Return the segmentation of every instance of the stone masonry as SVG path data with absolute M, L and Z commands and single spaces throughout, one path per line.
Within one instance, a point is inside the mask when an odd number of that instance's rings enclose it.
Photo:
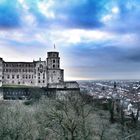
M 45 61 L 41 61 L 41 59 L 37 60 L 39 61 L 27 62 L 7 62 L 0 58 L 0 86 L 7 85 L 18 85 L 33 86 L 42 87 L 46 87 L 52 84 L 57 84 L 61 83 L 61 85 L 64 81 L 64 70 L 62 69 L 60 69 L 60 61 L 59 52 L 54 51 L 52 52 L 48 52 L 47 54 L 47 58 Z

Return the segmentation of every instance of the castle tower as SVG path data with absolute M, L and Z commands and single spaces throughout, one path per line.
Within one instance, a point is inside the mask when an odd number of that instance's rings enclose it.
M 60 69 L 60 61 L 59 52 L 52 51 L 54 52 L 48 52 L 47 63 L 47 82 L 48 84 L 53 83 L 59 83 L 64 81 L 63 75 L 63 71 L 64 70 Z
M 0 86 L 2 86 L 2 82 L 3 72 L 3 60 L 4 59 L 0 58 Z
M 60 60 L 59 53 L 57 52 L 48 52 L 47 65 L 48 63 L 48 69 L 59 69 L 60 65 Z

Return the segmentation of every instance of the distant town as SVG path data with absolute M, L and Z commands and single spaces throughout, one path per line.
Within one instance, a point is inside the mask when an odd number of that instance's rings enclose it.
M 84 91 L 90 95 L 92 99 L 98 99 L 104 101 L 106 101 L 110 99 L 119 100 L 121 105 L 122 103 L 123 105 L 124 111 L 126 115 L 131 115 L 132 111 L 133 111 L 136 115 L 137 111 L 138 106 L 136 105 L 140 103 L 140 81 L 136 80 L 101 80 L 94 81 L 79 81 L 79 87 L 80 85 L 81 92 L 85 92 Z
M 127 101 L 136 102 L 140 101 L 140 81 L 132 80 L 118 80 L 120 81 L 106 80 L 104 81 L 102 80 L 98 81 L 80 81 L 78 82 L 80 87 L 81 91 L 86 90 L 88 94 L 89 93 L 93 98 L 97 98 L 99 99 L 103 98 L 107 98 L 107 99 L 112 97 L 113 96 L 118 96 L 118 98 L 122 98 Z M 114 93 L 114 82 L 116 86 L 116 93 Z M 113 95 L 114 94 L 116 95 Z

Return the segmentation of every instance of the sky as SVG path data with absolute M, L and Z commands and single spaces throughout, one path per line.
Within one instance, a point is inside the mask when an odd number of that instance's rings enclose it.
M 60 52 L 61 62 L 61 66 L 65 71 L 65 80 L 85 80 L 108 79 L 140 79 L 140 0 L 0 0 L 0 56 L 6 61 L 29 61 L 38 60 L 40 56 L 44 61 L 47 56 L 47 51 L 53 51 L 53 46 L 55 43 L 56 50 Z

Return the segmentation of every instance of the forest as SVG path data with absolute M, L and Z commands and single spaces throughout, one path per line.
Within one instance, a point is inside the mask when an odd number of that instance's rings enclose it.
M 104 103 L 98 101 L 94 101 L 91 96 L 90 96 L 84 92 L 78 94 L 72 93 L 63 96 L 58 98 L 54 98 L 43 96 L 32 97 L 29 101 L 0 101 L 0 140 L 139 140 L 140 136 L 140 123 L 134 115 L 129 117 L 125 117 L 121 107 L 116 110 L 115 107 L 115 102 L 111 100 L 107 101 Z

